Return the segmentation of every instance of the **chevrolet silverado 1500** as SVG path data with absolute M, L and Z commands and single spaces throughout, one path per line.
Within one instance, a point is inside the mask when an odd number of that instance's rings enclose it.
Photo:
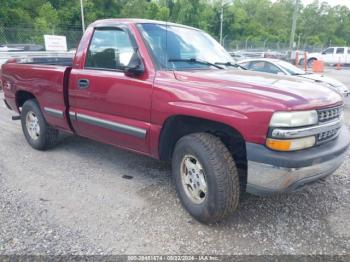
M 204 32 L 187 26 L 155 21 L 132 19 L 110 19 L 98 21 L 90 25 L 83 36 L 72 61 L 50 61 L 38 63 L 29 59 L 16 59 L 3 64 L 2 75 L 6 106 L 20 115 L 16 117 L 21 120 L 24 137 L 34 149 L 45 150 L 55 145 L 59 131 L 75 134 L 127 149 L 159 159 L 172 162 L 172 171 L 178 194 L 183 205 L 192 216 L 204 223 L 218 222 L 233 212 L 237 207 L 241 193 L 248 192 L 260 195 L 293 190 L 305 184 L 333 173 L 342 163 L 350 141 L 348 129 L 342 126 L 343 101 L 340 95 L 324 87 L 293 78 L 243 70 L 236 65 L 228 53 L 212 38 Z

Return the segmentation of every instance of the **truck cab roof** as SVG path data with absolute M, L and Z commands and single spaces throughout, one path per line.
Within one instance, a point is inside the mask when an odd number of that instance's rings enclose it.
M 166 25 L 177 26 L 191 29 L 201 31 L 200 29 L 192 27 L 185 25 L 169 22 L 148 19 L 128 18 L 113 18 L 109 19 L 105 19 L 97 20 L 88 26 L 97 27 L 109 26 L 119 24 L 155 24 Z

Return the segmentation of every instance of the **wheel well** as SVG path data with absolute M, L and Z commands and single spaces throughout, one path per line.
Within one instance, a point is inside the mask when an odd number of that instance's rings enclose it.
M 18 91 L 16 94 L 16 103 L 18 108 L 22 107 L 25 102 L 30 99 L 35 99 L 35 97 L 32 93 L 25 91 Z
M 205 132 L 210 133 L 220 138 L 229 150 L 236 164 L 240 178 L 241 189 L 245 191 L 247 180 L 247 162 L 245 141 L 242 135 L 235 129 L 225 124 L 210 120 L 199 118 L 179 115 L 177 116 L 173 116 L 167 119 L 162 129 L 160 137 L 159 150 L 160 159 L 167 161 L 171 159 L 174 148 L 179 139 L 184 136 L 192 133 Z

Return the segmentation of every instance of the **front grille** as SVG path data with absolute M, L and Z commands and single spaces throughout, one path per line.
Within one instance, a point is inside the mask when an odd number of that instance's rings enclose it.
M 322 122 L 327 122 L 332 120 L 340 118 L 341 115 L 343 111 L 343 107 L 341 106 L 333 108 L 325 109 L 318 110 L 318 116 L 319 122 L 324 123 Z
M 308 137 L 314 137 L 316 141 L 315 145 L 323 144 L 337 138 L 340 133 L 342 126 L 343 109 L 342 105 L 337 107 L 317 110 L 318 116 L 318 124 L 302 127 L 287 128 L 283 127 L 277 128 L 270 128 L 269 130 L 268 137 L 279 139 L 296 139 Z
M 343 112 L 343 108 L 344 107 L 341 106 L 337 107 L 318 110 L 318 114 L 319 122 L 322 123 L 334 121 L 336 121 L 340 119 Z M 337 128 L 320 133 L 316 136 L 317 140 L 317 144 L 321 144 L 333 139 L 338 135 L 340 128 L 341 127 L 337 127 Z
M 335 128 L 335 129 L 324 132 L 321 133 L 317 135 L 317 142 L 318 144 L 323 143 L 332 139 L 336 137 L 340 128 Z

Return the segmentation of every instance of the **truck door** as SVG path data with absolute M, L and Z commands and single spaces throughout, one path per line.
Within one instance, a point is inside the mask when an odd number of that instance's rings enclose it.
M 325 63 L 336 63 L 334 58 L 334 54 L 335 50 L 334 48 L 328 48 L 322 52 L 322 58 Z
M 345 51 L 346 51 L 344 47 L 338 47 L 337 49 L 336 47 L 335 56 L 335 62 L 333 63 L 337 63 L 344 64 L 346 62 L 345 57 L 346 59 L 345 55 Z
M 95 28 L 88 49 L 84 65 L 78 69 L 73 67 L 70 78 L 69 89 L 70 117 L 73 128 L 77 134 L 106 143 L 146 153 L 149 151 L 148 144 L 150 125 L 151 98 L 153 83 L 153 77 L 146 72 L 139 76 L 127 76 L 124 71 L 138 55 L 137 48 L 135 40 L 127 28 L 109 27 L 107 28 Z

